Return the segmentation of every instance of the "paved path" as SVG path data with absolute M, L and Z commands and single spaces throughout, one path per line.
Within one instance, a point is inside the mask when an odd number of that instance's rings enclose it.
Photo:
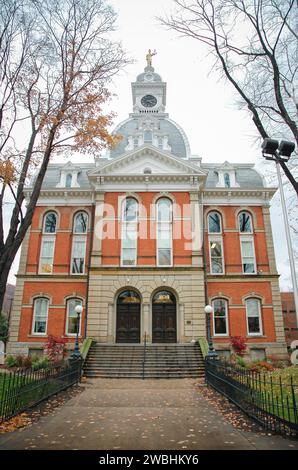
M 84 390 L 59 408 L 51 415 L 45 416 L 31 426 L 0 436 L 0 449 L 93 449 L 97 450 L 114 449 L 126 450 L 137 449 L 147 450 L 154 449 L 198 450 L 205 449 L 298 449 L 298 442 L 286 439 L 279 436 L 260 436 L 251 432 L 243 432 L 235 429 L 200 395 L 198 385 L 194 379 L 166 380 L 115 380 L 93 379 L 82 385 Z

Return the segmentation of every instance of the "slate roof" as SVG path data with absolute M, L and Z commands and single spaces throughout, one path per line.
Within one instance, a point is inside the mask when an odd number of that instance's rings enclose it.
M 187 149 L 185 143 L 185 137 L 182 133 L 180 129 L 176 126 L 174 122 L 164 118 L 159 120 L 159 129 L 161 133 L 168 135 L 168 143 L 171 148 L 171 153 L 175 156 L 183 158 L 187 158 Z M 115 158 L 125 153 L 125 148 L 128 143 L 128 136 L 134 134 L 137 130 L 137 119 L 132 118 L 125 121 L 117 127 L 115 133 L 124 136 L 120 143 L 116 148 L 111 151 L 110 156 L 111 158 Z
M 263 188 L 264 186 L 262 176 L 252 167 L 254 165 L 232 164 L 236 171 L 236 180 L 240 187 L 240 188 L 251 189 Z M 50 164 L 44 179 L 42 189 L 55 189 L 60 179 L 60 171 L 66 163 L 62 163 L 60 164 Z M 78 176 L 78 181 L 81 189 L 91 189 L 88 178 L 87 173 L 91 170 L 96 168 L 95 164 L 89 163 L 79 163 L 73 165 L 80 167 L 81 171 Z M 218 181 L 216 171 L 223 163 L 217 164 L 202 164 L 201 166 L 202 170 L 208 171 L 208 174 L 205 187 L 208 189 L 215 188 Z M 108 159 L 102 159 L 102 164 L 107 163 Z

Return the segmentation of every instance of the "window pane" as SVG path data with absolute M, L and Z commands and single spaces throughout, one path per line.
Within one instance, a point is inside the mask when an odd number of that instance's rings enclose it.
M 172 219 L 172 203 L 169 199 L 165 198 L 163 198 L 158 200 L 157 204 L 158 208 L 158 221 L 165 222 L 170 222 Z
M 72 265 L 72 273 L 75 274 L 83 274 L 84 272 L 84 258 L 73 258 Z
M 161 265 L 171 265 L 171 250 L 169 249 L 159 249 L 158 252 L 158 264 Z
M 214 314 L 214 330 L 215 334 L 227 334 L 227 320 L 226 301 L 222 299 L 218 299 L 213 302 Z
M 254 273 L 256 272 L 255 267 L 253 260 L 252 259 L 250 263 L 248 259 L 246 263 L 245 261 L 243 264 L 243 272 L 246 273 Z
M 74 240 L 73 245 L 73 257 L 76 258 L 83 258 L 85 257 L 86 247 L 86 241 L 80 241 Z
M 138 205 L 136 200 L 133 198 L 126 198 L 124 202 L 124 212 L 123 217 L 125 221 L 129 221 L 136 220 L 137 218 L 137 209 Z
M 78 305 L 82 305 L 82 301 L 79 299 L 70 299 L 67 303 L 67 313 L 68 317 L 67 324 L 67 334 L 76 334 L 77 330 L 77 314 L 75 311 L 75 307 Z M 80 324 L 79 326 L 79 332 L 80 330 Z
M 48 300 L 46 299 L 36 299 L 34 303 L 34 330 L 33 328 L 34 333 L 45 333 L 46 331 L 46 326 L 48 310 Z
M 144 134 L 144 143 L 152 143 L 152 132 L 150 131 L 145 131 Z
M 125 265 L 135 265 L 136 263 L 136 251 L 134 248 L 132 249 L 123 248 L 122 253 L 122 264 Z
M 210 242 L 211 256 L 214 257 L 221 257 L 222 255 L 222 250 L 221 243 L 217 241 L 212 241 Z
M 87 213 L 83 212 L 79 212 L 75 217 L 74 226 L 74 233 L 86 233 L 87 231 L 88 217 Z
M 245 257 L 254 257 L 254 253 L 253 248 L 252 241 L 243 241 L 241 242 L 242 246 L 242 256 Z
M 48 213 L 45 218 L 44 227 L 44 233 L 55 233 L 56 231 L 56 219 L 57 221 L 56 214 L 54 213 Z
M 260 333 L 260 321 L 259 317 L 248 317 L 248 329 L 249 333 Z
M 41 252 L 40 265 L 40 272 L 43 273 L 52 273 L 53 268 L 54 246 L 54 240 L 50 240 L 44 239 L 42 242 Z
M 250 214 L 249 214 L 245 212 L 241 212 L 243 213 L 239 214 L 239 228 L 240 232 L 246 232 L 251 233 L 252 231 L 252 225 L 251 218 Z
M 223 269 L 222 260 L 221 258 L 212 258 L 211 263 L 211 269 L 212 273 L 217 274 L 223 273 Z
M 66 188 L 71 188 L 72 182 L 72 174 L 67 174 L 66 179 Z
M 248 299 L 246 302 L 247 311 L 247 315 L 250 316 L 259 316 L 259 301 L 256 299 Z
M 221 231 L 221 220 L 220 215 L 216 212 L 212 212 L 208 214 L 208 227 L 209 233 L 220 233 Z
M 230 186 L 230 178 L 229 174 L 225 173 L 224 176 L 224 181 L 225 187 L 230 188 L 231 184 Z

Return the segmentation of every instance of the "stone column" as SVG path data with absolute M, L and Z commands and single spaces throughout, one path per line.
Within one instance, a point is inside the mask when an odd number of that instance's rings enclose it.
M 147 341 L 150 342 L 151 342 L 151 338 L 150 323 L 150 317 L 149 319 L 150 313 L 150 305 L 146 303 L 143 304 L 143 309 L 142 314 L 143 312 L 142 325 L 141 339 L 142 341 L 144 339 L 145 331 L 147 335 Z
M 202 207 L 198 191 L 193 191 L 195 192 L 190 192 L 190 209 L 191 217 L 192 239 L 192 265 L 196 266 L 201 267 L 203 266 L 202 253 L 203 220 Z
M 102 237 L 104 220 L 103 216 L 104 212 L 104 192 L 97 192 L 95 198 L 95 202 L 96 200 L 95 206 L 94 225 L 93 240 L 91 258 L 91 267 L 97 267 L 101 265 L 102 259 L 101 261 L 102 251 Z

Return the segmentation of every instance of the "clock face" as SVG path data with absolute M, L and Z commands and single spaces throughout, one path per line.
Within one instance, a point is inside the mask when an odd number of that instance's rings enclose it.
M 145 95 L 141 100 L 141 104 L 145 107 L 154 107 L 157 103 L 157 99 L 152 95 Z

